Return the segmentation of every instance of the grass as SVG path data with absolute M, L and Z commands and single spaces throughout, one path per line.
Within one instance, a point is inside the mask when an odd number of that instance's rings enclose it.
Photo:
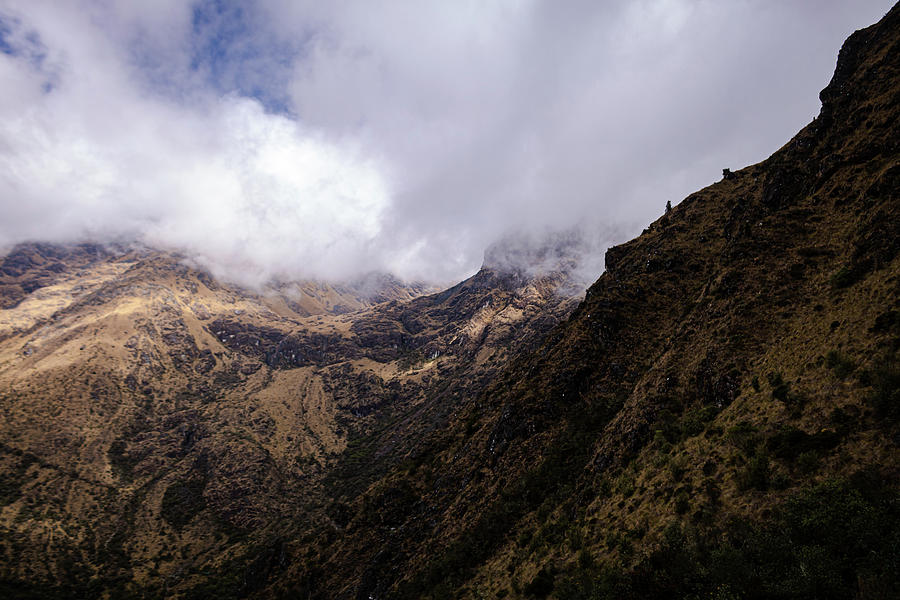
M 748 599 L 781 598 L 812 599 L 890 598 L 900 583 L 900 509 L 896 503 L 896 490 L 885 484 L 880 473 L 862 472 L 848 479 L 833 479 L 798 490 L 775 508 L 770 518 L 759 523 L 733 519 L 722 527 L 703 531 L 673 521 L 664 532 L 660 546 L 629 568 L 601 563 L 576 561 L 566 573 L 556 574 L 554 588 L 557 597 L 576 599 Z

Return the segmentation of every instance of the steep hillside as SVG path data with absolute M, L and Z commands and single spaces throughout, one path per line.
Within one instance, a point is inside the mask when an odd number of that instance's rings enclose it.
M 380 277 L 342 286 L 311 282 L 281 284 L 268 295 L 228 286 L 167 253 L 111 247 L 18 247 L 0 263 L 0 588 L 3 597 L 290 598 L 893 598 L 900 587 L 900 513 L 898 467 L 900 380 L 900 6 L 883 19 L 846 40 L 817 118 L 774 155 L 684 199 L 633 240 L 606 253 L 606 270 L 579 303 L 573 295 L 571 248 L 565 237 L 536 248 L 511 242 L 489 251 L 480 273 L 439 294 Z
M 606 253 L 606 270 L 568 321 L 556 328 L 538 350 L 512 361 L 481 394 L 467 399 L 448 427 L 425 437 L 407 463 L 373 484 L 364 496 L 342 509 L 341 525 L 321 532 L 312 552 L 302 543 L 292 564 L 271 575 L 271 594 L 333 598 L 595 598 L 893 597 L 899 583 L 900 511 L 898 504 L 898 350 L 900 346 L 900 127 L 900 8 L 895 7 L 880 23 L 852 35 L 842 48 L 832 82 L 822 91 L 819 117 L 765 162 L 725 174 L 723 180 L 692 195 L 654 223 L 638 238 Z
M 487 269 L 440 295 L 420 296 L 421 286 L 403 287 L 393 279 L 371 280 L 342 287 L 316 283 L 288 284 L 265 296 L 219 283 L 173 256 L 149 249 L 22 246 L 0 261 L 0 271 L 11 278 L 0 320 L 0 582 L 4 595 L 94 596 L 98 594 L 169 595 L 218 583 L 245 594 L 262 583 L 246 573 L 258 556 L 277 551 L 286 532 L 299 536 L 333 521 L 326 509 L 334 496 L 350 498 L 403 459 L 424 429 L 443 427 L 458 395 L 481 384 L 512 351 L 513 341 L 536 340 L 575 307 L 575 299 L 556 291 L 568 281 L 562 271 L 535 278 Z M 361 309 L 348 311 L 351 299 Z

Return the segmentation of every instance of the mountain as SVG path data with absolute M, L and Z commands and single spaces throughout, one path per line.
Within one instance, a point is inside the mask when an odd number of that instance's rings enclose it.
M 429 288 L 376 275 L 343 285 L 314 282 L 281 283 L 261 294 L 218 282 L 176 255 L 144 248 L 31 244 L 16 248 L 0 261 L 4 309 L 0 315 L 0 428 L 2 577 L 7 595 L 93 596 L 105 590 L 123 594 L 166 595 L 218 578 L 221 565 L 254 553 L 284 522 L 303 523 L 296 533 L 332 522 L 326 510 L 339 488 L 348 498 L 404 459 L 424 429 L 442 427 L 462 393 L 478 388 L 516 347 L 531 346 L 576 306 L 564 270 L 532 275 L 486 267 L 471 278 L 439 294 L 423 295 Z
M 766 161 L 735 172 L 725 171 L 723 180 L 692 195 L 648 227 L 641 237 L 607 251 L 606 270 L 571 316 L 551 332 L 537 350 L 510 360 L 482 392 L 463 405 L 445 429 L 431 433 L 408 465 L 385 476 L 344 511 L 353 515 L 340 531 L 322 531 L 314 548 L 270 580 L 276 593 L 347 598 L 499 598 L 503 597 L 612 598 L 892 597 L 898 586 L 898 400 L 900 187 L 898 112 L 900 105 L 900 8 L 894 7 L 880 23 L 852 35 L 842 47 L 832 82 L 821 92 L 822 113 Z
M 228 286 L 165 251 L 91 246 L 22 246 L 2 260 L 0 329 L 0 588 L 6 597 L 523 598 L 893 598 L 900 584 L 900 507 L 898 503 L 900 352 L 900 7 L 895 6 L 880 22 L 851 36 L 844 44 L 817 118 L 766 161 L 732 172 L 668 210 L 636 239 L 606 252 L 605 271 L 582 298 L 574 294 L 580 242 L 567 234 L 539 242 L 512 238 L 487 251 L 484 267 L 470 278 L 439 293 L 393 281 L 348 285 L 287 283 L 265 295 Z

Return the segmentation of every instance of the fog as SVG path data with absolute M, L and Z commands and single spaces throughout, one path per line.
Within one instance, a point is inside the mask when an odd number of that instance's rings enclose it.
M 604 246 L 633 236 L 672 203 L 719 178 L 723 167 L 735 169 L 760 161 L 783 144 L 819 111 L 818 93 L 831 76 L 840 44 L 853 30 L 874 23 L 891 7 L 888 1 L 797 1 L 431 2 L 159 1 L 153 2 L 0 0 L 0 249 L 24 241 L 132 241 L 183 252 L 218 276 L 246 285 L 300 278 L 348 279 L 373 270 L 435 282 L 452 282 L 478 268 L 489 245 L 512 235 L 528 241 L 548 231 L 588 230 L 592 250 L 583 262 L 587 280 L 600 274 Z

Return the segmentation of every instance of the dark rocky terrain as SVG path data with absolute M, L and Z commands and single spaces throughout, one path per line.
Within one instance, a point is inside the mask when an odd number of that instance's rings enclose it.
M 900 427 L 900 6 L 878 23 L 852 35 L 843 46 L 819 116 L 772 156 L 689 196 L 631 241 L 606 252 L 606 270 L 579 303 L 569 295 L 566 269 L 536 273 L 488 260 L 478 275 L 431 296 L 393 287 L 395 296 L 354 309 L 294 309 L 282 298 L 253 295 L 217 282 L 168 255 L 89 247 L 24 247 L 3 260 L 0 344 L 0 588 L 7 597 L 508 598 L 893 598 L 900 587 L 900 516 L 898 466 Z M 522 250 L 519 254 L 546 259 L 548 252 Z

